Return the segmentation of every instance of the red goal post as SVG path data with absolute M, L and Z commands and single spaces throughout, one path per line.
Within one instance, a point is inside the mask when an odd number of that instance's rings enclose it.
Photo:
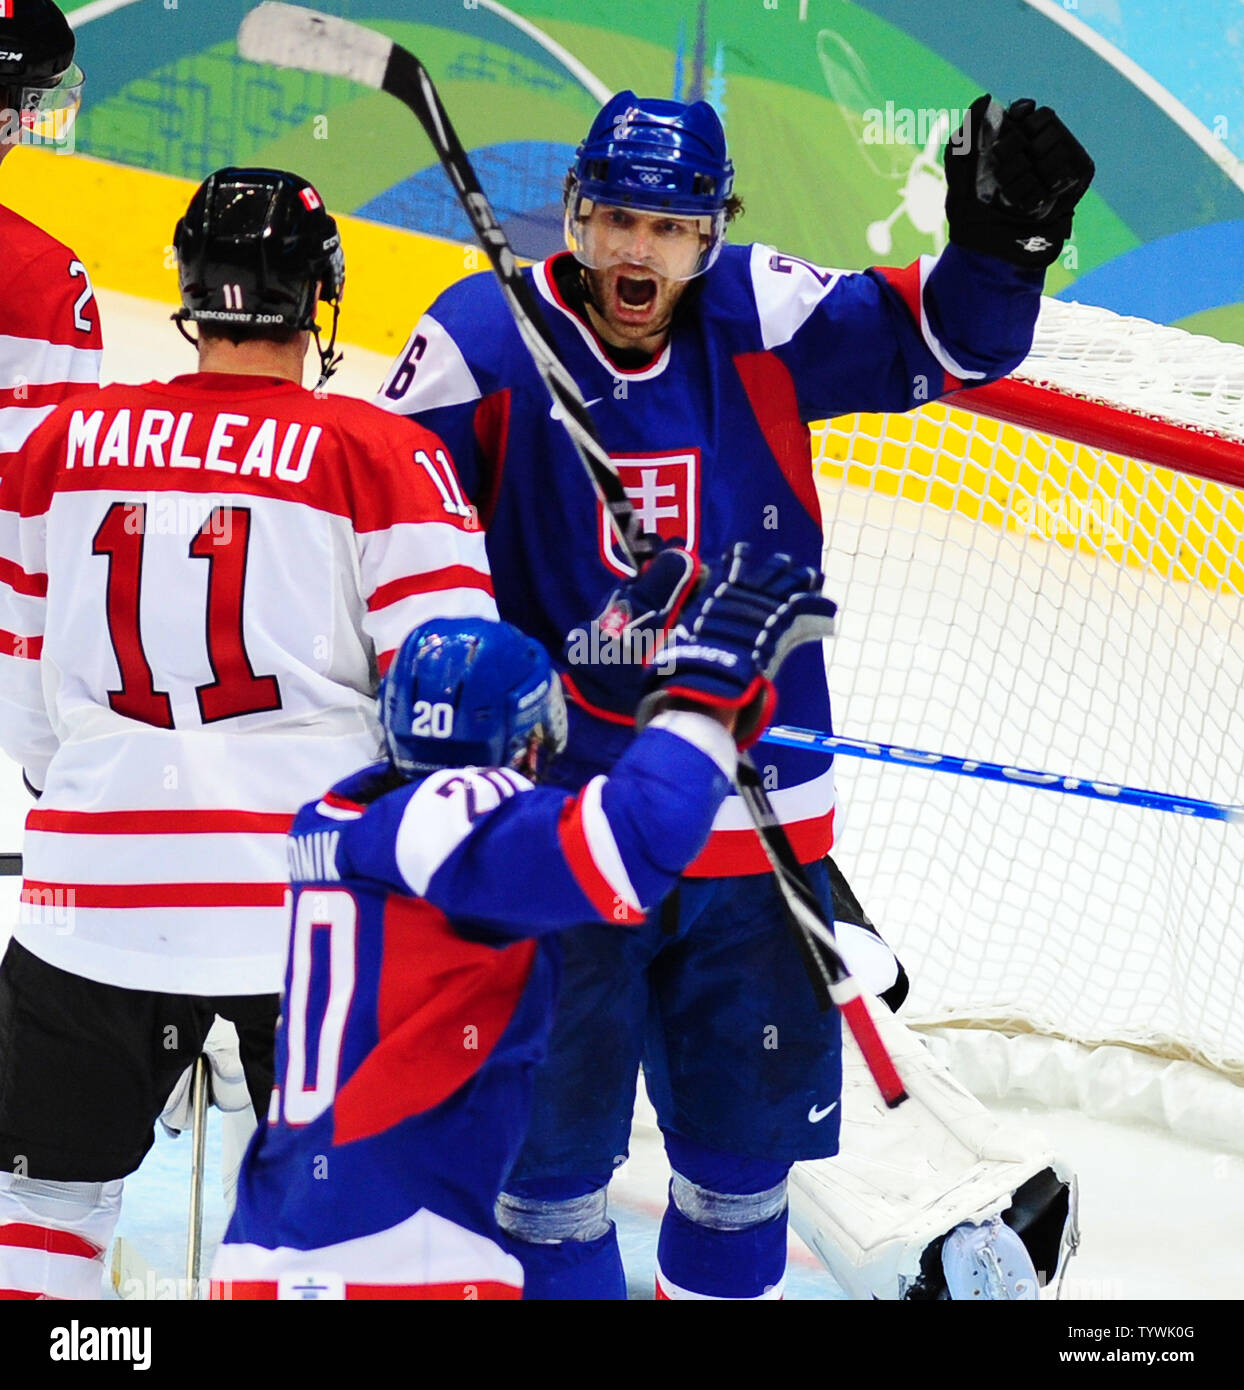
M 813 428 L 813 445 L 825 524 L 827 591 L 843 606 L 828 662 L 839 734 L 1230 803 L 1244 802 L 1244 347 L 1078 305 L 1045 301 L 1031 356 L 1009 380 L 959 393 L 907 416 L 854 416 Z M 975 1037 L 972 1056 L 991 1056 L 981 1089 L 1014 1087 L 1016 1067 L 1052 1082 L 1051 1051 L 1070 1058 L 1071 1077 L 1042 1099 L 1063 1102 L 1092 1075 L 1100 1096 L 1150 1090 L 1170 1120 L 1169 1094 L 1212 1094 L 1191 1127 L 1217 1133 L 1236 1104 L 1244 1137 L 1244 911 L 1244 828 L 839 757 L 838 859 L 874 920 L 895 941 L 914 979 L 908 1019 L 950 1038 Z M 1135 1079 L 1145 1057 L 1152 1083 Z M 1171 1087 L 1171 1066 L 1187 1084 Z

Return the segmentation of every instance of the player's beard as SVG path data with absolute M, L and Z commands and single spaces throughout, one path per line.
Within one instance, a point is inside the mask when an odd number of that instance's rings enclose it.
M 676 307 L 689 282 L 671 280 L 653 273 L 644 267 L 619 266 L 603 270 L 583 269 L 590 291 L 590 304 L 598 333 L 614 346 L 659 351 L 667 337 Z

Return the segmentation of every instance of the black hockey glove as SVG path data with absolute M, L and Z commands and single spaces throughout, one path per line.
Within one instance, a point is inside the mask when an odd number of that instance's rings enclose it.
M 823 575 L 780 554 L 757 560 L 747 543 L 738 543 L 724 556 L 719 578 L 705 587 L 703 597 L 657 659 L 636 722 L 640 728 L 666 706 L 738 711 L 734 736 L 740 749 L 746 749 L 760 737 L 775 711 L 776 693 L 773 682 L 785 657 L 795 646 L 832 635 L 836 605 L 821 594 Z
M 672 548 L 660 551 L 634 580 L 626 581 L 610 593 L 597 616 L 589 623 L 570 632 L 563 647 L 564 684 L 571 697 L 586 709 L 629 722 L 642 693 L 650 664 L 656 657 L 677 621 L 708 575 L 706 569 L 685 549 Z
M 946 145 L 944 162 L 948 185 L 946 207 L 951 242 L 971 250 L 989 253 L 1025 269 L 1042 269 L 1054 262 L 1071 233 L 1073 210 L 1095 176 L 1094 162 L 1052 109 L 1024 97 L 1005 110 L 987 94 L 973 102 L 960 129 Z

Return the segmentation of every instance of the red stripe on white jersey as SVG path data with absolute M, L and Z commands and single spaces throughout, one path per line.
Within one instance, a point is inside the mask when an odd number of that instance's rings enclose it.
M 43 636 L 29 636 L 16 634 L 0 628 L 0 654 L 9 655 L 22 659 L 38 660 L 42 654 Z
M 288 887 L 285 883 L 160 883 L 97 884 L 58 883 L 25 879 L 22 886 L 21 902 L 38 906 L 61 902 L 71 908 L 108 908 L 283 907 Z
M 13 561 L 0 556 L 0 581 L 6 584 L 17 593 L 33 597 L 46 597 L 48 582 L 46 574 L 30 574 Z
M 454 565 L 428 573 L 408 576 L 379 586 L 368 600 L 368 611 L 376 611 L 410 596 L 461 588 L 478 589 L 492 596 L 493 588 L 490 576 L 464 565 Z
M 208 810 L 164 810 L 97 812 L 44 810 L 34 809 L 27 814 L 26 830 L 87 835 L 119 835 L 146 834 L 155 835 L 220 833 L 287 834 L 294 818 L 287 814 L 222 809 Z
M 81 1235 L 56 1227 L 41 1226 L 31 1223 L 13 1222 L 0 1224 L 0 1301 L 67 1300 L 97 1299 L 100 1295 L 104 1249 Z
M 103 1255 L 102 1247 L 83 1237 L 65 1230 L 25 1223 L 7 1223 L 0 1226 L 0 1246 L 5 1246 L 39 1250 L 51 1253 L 93 1259 Z

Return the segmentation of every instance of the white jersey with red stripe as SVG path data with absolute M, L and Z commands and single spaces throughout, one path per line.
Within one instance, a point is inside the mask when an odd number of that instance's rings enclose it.
M 8 472 L 26 440 L 63 400 L 98 383 L 102 351 L 98 312 L 88 272 L 72 250 L 8 208 L 0 204 L 0 240 L 4 261 L 4 287 L 0 302 L 0 478 Z
M 494 1207 L 528 1125 L 535 1069 L 544 1057 L 559 971 L 558 930 L 595 919 L 626 929 L 663 898 L 702 845 L 736 768 L 734 743 L 723 727 L 704 715 L 679 710 L 659 715 L 606 777 L 594 778 L 578 795 L 532 784 L 510 768 L 444 770 L 406 785 L 384 763 L 365 769 L 300 811 L 288 842 L 294 901 L 282 1020 L 276 1046 L 276 1084 L 267 1121 L 243 1160 L 235 1211 L 213 1269 L 214 1297 L 513 1297 L 522 1285 L 519 1263 L 502 1248 Z
M 567 252 L 526 270 L 560 359 L 574 376 L 644 529 L 681 543 L 711 564 L 737 541 L 748 541 L 759 556 L 785 552 L 801 564 L 820 567 L 824 538 L 807 422 L 856 411 L 907 411 L 955 389 L 1004 375 L 1022 360 L 1030 345 L 1043 276 L 955 247 L 905 269 L 852 274 L 817 266 L 763 245 L 727 246 L 709 271 L 689 284 L 673 316 L 668 342 L 654 355 L 610 353 L 587 318 L 578 265 Z M 502 617 L 541 640 L 556 661 L 569 634 L 626 572 L 599 502 L 491 273 L 469 277 L 445 291 L 421 320 L 377 399 L 387 409 L 414 417 L 447 440 L 468 496 L 481 508 Z M 766 746 L 763 759 L 770 798 L 800 860 L 813 863 L 831 848 L 835 792 L 831 761 L 818 752 Z M 811 644 L 792 652 L 778 678 L 777 722 L 831 732 L 830 707 L 823 654 Z M 769 863 L 740 797 L 724 803 L 706 851 L 687 872 L 693 878 L 768 873 Z M 570 746 L 582 779 L 612 764 L 632 731 L 579 703 L 571 705 Z
M 376 757 L 380 746 L 374 696 L 377 678 L 408 631 L 431 616 L 495 616 L 482 534 L 459 493 L 450 458 L 436 436 L 359 401 L 315 394 L 279 378 L 197 373 L 166 383 L 110 387 L 62 406 L 37 430 L 0 486 L 0 722 L 4 747 L 44 793 L 26 822 L 22 913 L 14 937 L 48 963 L 112 985 L 193 994 L 261 993 L 279 990 L 286 931 L 285 837 L 296 808 L 329 779 Z

